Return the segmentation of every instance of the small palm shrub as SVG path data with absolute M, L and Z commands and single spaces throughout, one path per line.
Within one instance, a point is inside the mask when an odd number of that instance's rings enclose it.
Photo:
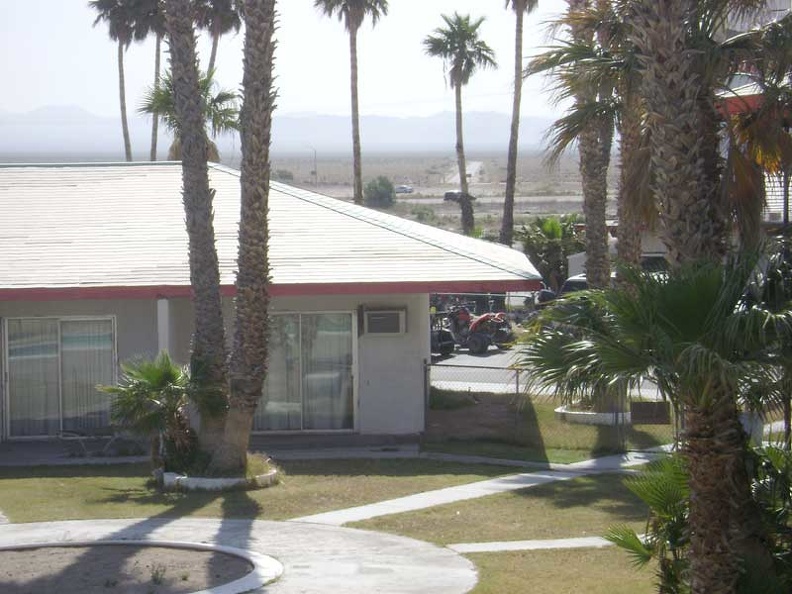
M 689 555 L 690 536 L 689 513 L 689 473 L 683 458 L 677 455 L 652 463 L 643 471 L 625 479 L 625 485 L 647 505 L 649 512 L 644 537 L 640 536 L 629 527 L 622 525 L 612 526 L 605 537 L 628 553 L 635 567 L 645 567 L 654 561 L 657 565 L 656 574 L 659 594 L 686 594 L 690 592 Z M 757 592 L 780 594 L 792 591 L 792 527 L 789 522 L 792 515 L 792 452 L 774 446 L 754 450 L 752 496 L 761 513 L 762 530 L 775 562 L 774 575 L 767 575 L 755 569 L 749 559 L 743 559 L 744 570 L 737 586 L 738 594 L 753 594 Z
M 187 414 L 189 377 L 186 369 L 178 366 L 164 350 L 154 359 L 136 359 L 121 364 L 122 373 L 117 386 L 98 386 L 101 390 L 111 395 L 111 418 L 114 423 L 150 440 L 151 446 L 151 458 L 154 468 L 181 471 L 195 463 L 197 442 L 194 432 L 190 427 Z

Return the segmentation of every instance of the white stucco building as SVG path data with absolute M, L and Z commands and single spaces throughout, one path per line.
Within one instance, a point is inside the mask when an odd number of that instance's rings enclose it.
M 63 165 L 0 165 L 0 440 L 51 437 L 64 430 L 88 430 L 108 424 L 108 399 L 94 387 L 116 381 L 119 362 L 167 349 L 180 364 L 188 362 L 192 320 L 186 234 L 181 196 L 181 166 L 177 163 Z M 417 434 L 424 429 L 424 362 L 429 359 L 429 293 L 531 290 L 538 287 L 539 275 L 523 253 L 273 182 L 270 195 L 270 255 L 273 328 L 265 404 L 258 410 L 255 431 L 291 433 L 314 431 L 385 435 Z M 215 191 L 214 218 L 227 327 L 232 324 L 239 207 L 239 173 L 219 165 L 210 165 L 210 182 Z

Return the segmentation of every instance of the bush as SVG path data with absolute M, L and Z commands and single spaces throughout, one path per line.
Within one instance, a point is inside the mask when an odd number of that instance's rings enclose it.
M 391 181 L 382 175 L 366 183 L 364 194 L 366 205 L 374 207 L 387 208 L 393 205 L 395 198 L 395 190 Z
M 411 209 L 410 213 L 418 222 L 422 222 L 426 223 L 435 221 L 437 217 L 436 216 L 435 212 L 431 207 L 423 205 L 418 205 Z
M 272 177 L 276 180 L 282 182 L 294 182 L 294 175 L 292 171 L 285 169 L 277 169 L 273 171 Z

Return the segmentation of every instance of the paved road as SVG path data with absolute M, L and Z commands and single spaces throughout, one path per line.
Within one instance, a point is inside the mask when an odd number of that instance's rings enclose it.
M 524 389 L 530 378 L 525 372 L 518 373 L 508 368 L 519 359 L 519 352 L 517 348 L 502 350 L 491 347 L 485 355 L 469 355 L 465 349 L 458 349 L 452 356 L 435 359 L 431 370 L 431 385 L 440 388 L 454 390 L 502 393 L 518 393 Z M 644 399 L 659 400 L 660 396 L 653 382 L 645 381 L 640 390 L 640 397 Z
M 533 203 L 553 203 L 558 202 L 582 204 L 582 196 L 574 195 L 552 195 L 546 196 L 516 196 L 515 201 L 516 205 L 529 205 Z M 435 205 L 444 203 L 443 196 L 433 197 L 421 197 L 408 194 L 400 194 L 396 197 L 398 202 L 417 204 Z M 475 201 L 476 204 L 497 204 L 502 205 L 504 200 L 504 196 L 476 196 Z M 475 191 L 471 190 L 471 192 L 475 197 Z

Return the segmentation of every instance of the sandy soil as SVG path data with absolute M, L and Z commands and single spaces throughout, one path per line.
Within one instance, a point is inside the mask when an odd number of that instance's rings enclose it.
M 88 594 L 100 592 L 110 594 L 177 594 L 193 592 L 222 585 L 242 577 L 253 569 L 247 561 L 227 554 L 160 547 L 144 547 L 133 545 L 99 545 L 91 547 L 59 547 L 0 552 L 0 591 L 4 594 Z

